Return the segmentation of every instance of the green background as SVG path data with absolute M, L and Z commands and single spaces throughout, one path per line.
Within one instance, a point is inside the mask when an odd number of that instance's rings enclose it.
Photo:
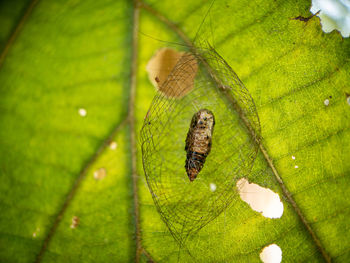
M 155 39 L 183 44 L 182 39 L 155 14 L 128 1 L 78 1 L 17 1 L 0 2 L 0 47 L 2 51 L 0 64 L 0 262 L 146 262 L 151 259 L 157 262 L 178 262 L 179 249 L 157 213 L 145 181 L 141 160 L 139 133 L 145 116 L 156 91 L 149 81 L 145 68 L 148 61 L 158 48 L 172 45 Z M 343 39 L 338 32 L 322 33 L 319 19 L 315 16 L 307 22 L 291 19 L 298 16 L 309 17 L 311 3 L 307 1 L 260 0 L 248 1 L 222 1 L 216 0 L 211 10 L 209 19 L 216 49 L 234 69 L 253 97 L 260 117 L 265 156 L 260 150 L 249 180 L 279 193 L 284 205 L 284 213 L 280 219 L 267 219 L 240 200 L 199 232 L 190 245 L 191 254 L 201 262 L 259 262 L 259 253 L 264 246 L 275 243 L 282 248 L 283 262 L 323 262 L 330 258 L 335 262 L 346 262 L 350 257 L 349 189 L 350 159 L 350 105 L 346 102 L 350 90 L 350 38 Z M 192 40 L 211 3 L 211 1 L 146 1 L 151 7 L 177 26 Z M 103 180 L 95 180 L 93 173 L 103 166 L 108 174 Z M 192 258 L 185 252 L 180 254 L 180 262 L 194 262 Z M 119 146 L 114 151 L 108 147 L 109 140 L 115 140 Z M 74 215 L 81 220 L 76 228 L 70 228 Z M 134 23 L 134 11 L 140 10 L 140 23 Z M 87 117 L 81 117 L 78 113 L 79 108 L 87 109 Z M 302 216 L 297 215 L 296 208 L 289 202 L 292 197 Z M 137 61 L 137 73 L 131 70 Z M 291 196 L 287 197 L 283 188 L 288 189 Z M 136 87 L 131 80 L 132 76 L 136 77 Z M 329 99 L 329 106 L 324 105 L 324 99 Z M 279 185 L 276 174 L 283 180 Z M 136 159 L 137 169 L 131 163 Z

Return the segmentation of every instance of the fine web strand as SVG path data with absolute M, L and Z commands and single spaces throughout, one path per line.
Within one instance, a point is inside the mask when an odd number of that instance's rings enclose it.
M 156 96 L 148 113 L 143 129 L 143 157 L 147 181 L 158 209 L 173 235 L 181 242 L 189 235 L 197 231 L 217 216 L 238 196 L 234 189 L 235 181 L 245 175 L 251 165 L 252 157 L 257 151 L 253 141 L 247 135 L 247 131 L 235 112 L 228 107 L 228 103 L 224 98 L 202 65 L 197 75 L 194 87 L 190 92 L 180 99 L 160 94 Z M 184 165 L 185 158 L 184 143 L 192 115 L 199 108 L 206 108 L 214 112 L 216 123 L 213 139 L 213 148 L 200 176 L 195 182 L 190 183 L 185 172 Z M 174 70 L 164 84 L 163 90 L 173 89 L 168 94 L 175 96 L 178 91 L 177 88 L 182 87 L 178 83 L 182 81 L 184 77 L 183 69 L 188 60 L 184 59 L 177 64 Z M 211 181 L 216 182 L 218 189 L 212 193 L 207 189 Z M 234 81 L 229 83 L 232 90 L 236 86 Z M 216 56 L 214 52 L 207 59 Z M 226 83 L 229 77 L 224 74 Z M 245 101 L 246 97 L 239 102 Z
M 157 209 L 172 235 L 179 245 L 178 259 L 181 251 L 189 251 L 186 246 L 186 241 L 223 212 L 236 200 L 240 199 L 235 182 L 249 174 L 258 150 L 257 143 L 260 139 L 260 124 L 253 99 L 236 74 L 225 61 L 201 35 L 200 31 L 204 23 L 205 18 L 196 34 L 195 41 L 196 48 L 190 47 L 191 53 L 186 53 L 181 57 L 153 100 L 144 122 L 141 133 L 141 139 L 144 168 L 148 185 Z M 193 183 L 189 181 L 184 167 L 186 158 L 185 145 L 185 140 L 193 114 L 204 108 L 214 113 L 216 123 L 214 128 L 211 151 L 206 160 L 203 168 Z M 190 75 L 195 74 L 193 86 L 187 81 Z M 210 184 L 215 184 L 215 190 L 211 190 Z M 198 70 L 193 66 L 195 62 L 198 66 Z M 207 17 L 213 4 L 214 0 L 207 13 Z

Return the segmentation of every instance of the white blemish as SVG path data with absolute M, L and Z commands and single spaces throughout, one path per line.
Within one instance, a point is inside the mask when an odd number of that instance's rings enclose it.
M 312 6 L 310 11 L 314 14 L 320 11 L 318 15 L 321 19 L 322 29 L 324 32 L 328 33 L 336 29 L 341 33 L 343 37 L 350 37 L 350 0 L 312 0 Z
M 35 239 L 35 236 L 36 238 L 39 232 L 40 232 L 40 228 L 37 228 L 35 231 L 35 233 L 34 231 L 32 235 Z
M 70 224 L 70 228 L 74 229 L 75 228 L 79 225 L 80 220 L 79 217 L 75 216 L 73 216 L 71 226 Z
M 211 183 L 210 184 L 210 189 L 212 192 L 216 191 L 217 186 L 215 185 L 217 184 Z
M 347 98 L 347 102 L 350 106 L 350 96 L 348 96 Z
M 325 99 L 324 101 L 324 105 L 327 106 L 329 105 L 329 99 Z
M 282 260 L 282 251 L 280 247 L 278 245 L 274 244 L 270 244 L 269 246 L 264 247 L 260 254 L 260 259 L 265 263 L 280 263 Z
M 299 168 L 298 165 L 295 165 L 294 168 L 297 169 Z
M 82 108 L 81 107 L 78 111 L 80 116 L 84 117 L 88 114 L 87 113 L 86 109 Z
M 105 168 L 100 168 L 96 170 L 95 169 L 93 176 L 94 174 L 94 179 L 99 180 L 103 179 L 105 176 L 106 178 L 107 172 Z
M 297 158 L 294 156 L 292 156 L 292 159 L 295 160 Z
M 110 149 L 115 150 L 117 147 L 117 143 L 114 141 L 112 141 L 112 143 L 111 141 L 109 145 Z
M 262 213 L 263 217 L 274 218 L 279 218 L 282 216 L 284 207 L 282 203 L 278 194 L 267 188 L 265 188 L 253 183 L 249 183 L 248 179 L 242 178 L 236 183 L 236 187 L 238 188 L 241 199 L 250 205 L 251 208 L 256 211 Z

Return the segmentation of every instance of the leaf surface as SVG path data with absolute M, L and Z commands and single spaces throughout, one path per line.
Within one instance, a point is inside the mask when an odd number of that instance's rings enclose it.
M 313 262 L 326 261 L 345 262 L 350 256 L 350 232 L 348 216 L 350 198 L 348 194 L 350 163 L 349 105 L 347 101 L 350 77 L 349 73 L 350 43 L 336 32 L 329 34 L 322 32 L 319 19 L 315 16 L 307 22 L 292 19 L 299 16 L 309 17 L 310 1 L 216 1 L 199 33 L 208 32 L 218 53 L 226 60 L 246 86 L 254 100 L 260 119 L 262 134 L 261 148 L 248 179 L 279 194 L 284 206 L 283 216 L 279 219 L 269 219 L 254 211 L 244 202 L 238 199 L 231 206 L 191 238 L 185 247 L 179 248 L 157 212 L 144 178 L 139 143 L 137 143 L 137 172 L 133 167 L 134 154 L 132 139 L 139 131 L 156 91 L 147 77 L 146 64 L 158 48 L 171 45 L 154 39 L 186 44 L 176 32 L 179 28 L 189 39 L 193 39 L 208 9 L 211 2 L 179 1 L 147 1 L 148 8 L 140 7 L 140 21 L 133 24 L 134 5 L 127 1 L 38 1 L 0 63 L 0 197 L 0 261 L 9 262 L 99 262 L 133 262 L 139 257 L 142 262 L 152 259 L 157 262 L 193 262 L 193 258 L 203 262 L 259 262 L 259 254 L 262 248 L 274 242 L 281 248 L 284 262 Z M 1 31 L 0 47 L 5 47 L 7 38 L 24 11 L 14 11 Z M 133 97 L 131 77 L 134 73 L 137 78 L 136 95 L 132 112 L 128 114 L 129 99 Z M 133 72 L 133 40 L 138 42 L 137 73 Z M 94 179 L 100 168 L 105 168 L 106 174 L 102 179 Z M 134 40 L 132 32 L 135 28 L 141 33 Z M 138 177 L 136 193 L 131 182 Z M 111 140 L 117 143 L 116 149 L 111 149 Z M 28 2 L 22 1 L 17 6 L 28 6 Z M 86 116 L 81 116 L 82 109 L 86 110 Z M 75 216 L 79 222 L 74 224 Z

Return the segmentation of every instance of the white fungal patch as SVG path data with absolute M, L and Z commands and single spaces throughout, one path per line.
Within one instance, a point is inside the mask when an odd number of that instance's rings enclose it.
M 312 0 L 312 6 L 310 10 L 314 15 L 319 11 L 320 11 L 318 15 L 321 19 L 322 29 L 324 32 L 328 33 L 336 29 L 341 33 L 343 37 L 350 37 L 350 0 Z
M 294 160 L 297 158 L 294 156 L 290 157 Z
M 297 165 L 295 165 L 294 168 L 297 169 L 300 167 Z
M 78 111 L 79 115 L 83 117 L 84 117 L 88 114 L 87 113 L 86 109 L 82 108 L 81 107 Z
M 106 177 L 107 173 L 106 169 L 104 168 L 100 168 L 96 170 L 95 169 L 93 176 L 94 174 L 94 179 L 99 180 L 100 180 Z
M 212 183 L 210 183 L 210 189 L 212 192 L 216 191 L 217 187 L 216 184 Z
M 274 244 L 270 244 L 269 246 L 264 247 L 260 254 L 260 259 L 265 263 L 280 263 L 282 260 L 282 251 L 280 247 L 278 245 Z
M 116 142 L 115 141 L 111 141 L 109 145 L 110 149 L 115 150 L 117 147 L 118 146 Z
M 325 99 L 324 101 L 324 105 L 327 106 L 329 105 L 329 99 Z
M 70 228 L 74 229 L 75 228 L 79 225 L 80 220 L 79 217 L 75 216 L 73 216 L 71 226 L 70 224 Z
M 350 96 L 348 96 L 347 98 L 347 102 L 350 106 Z
M 263 217 L 274 218 L 279 218 L 282 216 L 284 208 L 282 202 L 281 202 L 278 194 L 267 188 L 265 188 L 253 183 L 249 183 L 248 179 L 242 178 L 236 183 L 236 187 L 238 188 L 241 199 L 245 202 L 248 203 L 253 210 L 262 213 Z

